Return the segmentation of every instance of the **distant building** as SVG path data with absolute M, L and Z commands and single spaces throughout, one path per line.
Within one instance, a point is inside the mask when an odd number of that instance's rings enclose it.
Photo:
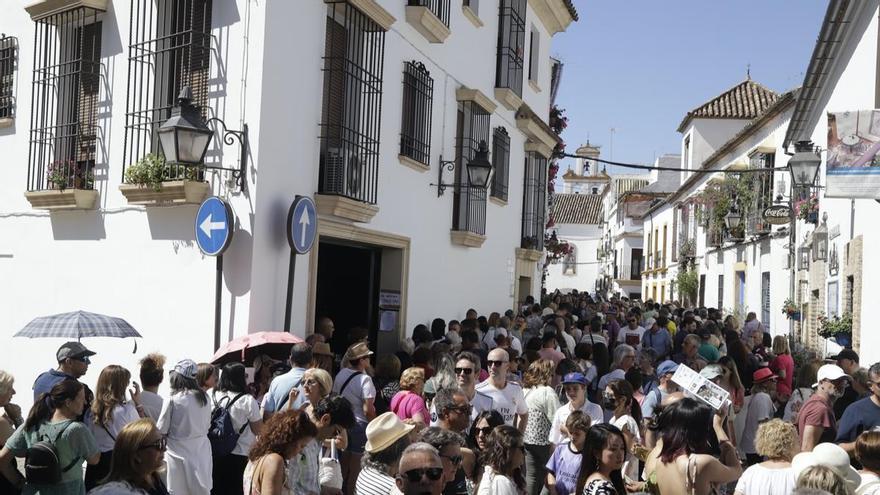
M 554 195 L 551 215 L 555 222 L 554 231 L 560 241 L 564 241 L 573 247 L 573 251 L 561 261 L 548 266 L 545 284 L 546 291 L 552 292 L 558 289 L 563 292 L 569 292 L 573 289 L 583 292 L 592 292 L 595 288 L 599 270 L 597 254 L 601 240 L 602 233 L 600 225 L 601 220 L 602 196 L 598 194 L 564 193 Z

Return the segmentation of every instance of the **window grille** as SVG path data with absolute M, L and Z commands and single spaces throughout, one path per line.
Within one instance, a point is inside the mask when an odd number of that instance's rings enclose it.
M 526 0 L 500 0 L 500 10 L 496 79 L 495 87 L 512 89 L 518 96 L 522 96 L 524 60 Z
M 487 192 L 485 188 L 479 188 L 469 187 L 467 169 L 467 165 L 475 156 L 481 141 L 489 142 L 490 114 L 473 101 L 461 101 L 459 105 L 457 116 L 457 133 L 454 202 L 453 213 L 453 230 L 473 232 L 481 235 L 485 235 L 486 217 L 486 206 Z
M 544 236 L 547 186 L 547 159 L 536 152 L 526 152 L 522 225 L 522 242 L 521 247 L 530 249 L 543 250 L 544 244 Z
M 528 79 L 531 81 L 537 82 L 539 77 L 540 57 L 540 36 L 537 30 L 533 27 L 530 32 L 529 45 L 530 52 L 529 61 Z
M 131 0 L 130 34 L 128 52 L 128 70 L 125 135 L 123 164 L 126 168 L 147 154 L 159 152 L 158 129 L 171 115 L 172 107 L 177 104 L 177 96 L 183 86 L 189 86 L 193 93 L 193 104 L 200 108 L 204 118 L 207 106 L 211 48 L 211 32 L 212 0 Z
M 450 9 L 451 0 L 409 0 L 407 5 L 425 7 L 435 15 L 445 26 L 449 27 Z
M 321 148 L 319 193 L 342 196 L 370 204 L 377 203 L 379 144 L 385 33 L 381 26 L 346 1 L 326 1 L 328 8 L 323 69 L 324 74 L 321 131 Z
M 4 36 L 0 38 L 0 119 L 5 118 L 14 118 L 14 112 L 15 108 L 14 101 L 13 86 L 17 57 L 17 41 L 16 37 Z
M 718 275 L 718 303 L 717 308 L 722 310 L 724 301 L 724 275 Z
M 773 204 L 773 173 L 757 173 L 753 179 L 755 195 L 751 205 L 749 205 L 747 216 L 747 233 L 750 235 L 757 235 L 769 233 L 771 230 L 771 225 L 763 219 L 763 212 L 765 208 Z M 775 161 L 775 153 L 756 153 L 750 156 L 750 168 L 773 168 Z
M 91 8 L 82 7 L 43 17 L 35 21 L 35 37 L 29 146 L 28 190 L 63 189 L 91 189 L 94 185 L 94 168 L 98 136 L 97 111 L 100 86 L 101 23 L 97 18 L 100 12 Z
M 493 161 L 493 174 L 491 186 L 491 196 L 502 200 L 507 201 L 508 197 L 509 172 L 510 150 L 510 137 L 504 127 L 496 127 L 493 134 L 492 163 Z
M 404 63 L 403 88 L 403 99 L 401 133 L 400 154 L 426 165 L 430 163 L 431 130 L 432 116 L 433 80 L 424 65 L 420 62 L 413 61 Z

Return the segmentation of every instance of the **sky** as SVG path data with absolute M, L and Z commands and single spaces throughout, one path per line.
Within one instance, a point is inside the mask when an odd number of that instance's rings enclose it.
M 748 69 L 753 80 L 779 93 L 801 85 L 827 5 L 825 0 L 573 0 L 581 19 L 553 38 L 552 55 L 564 62 L 563 76 L 556 103 L 566 111 L 570 123 L 562 135 L 569 153 L 588 141 L 601 146 L 602 158 L 629 163 L 652 163 L 655 157 L 665 153 L 680 153 L 681 136 L 676 130 L 686 113 L 744 80 Z M 609 173 L 640 173 L 632 169 L 608 168 Z M 574 165 L 571 159 L 562 162 L 561 171 Z

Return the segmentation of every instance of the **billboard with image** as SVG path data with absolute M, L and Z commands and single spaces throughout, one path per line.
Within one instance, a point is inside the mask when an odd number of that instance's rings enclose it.
M 826 183 L 825 196 L 837 198 L 861 198 L 880 199 L 880 131 L 880 110 L 861 110 L 828 113 L 828 146 L 826 158 Z

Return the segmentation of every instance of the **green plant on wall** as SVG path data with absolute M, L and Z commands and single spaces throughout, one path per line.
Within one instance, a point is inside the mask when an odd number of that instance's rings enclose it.
M 125 172 L 125 183 L 151 187 L 156 191 L 160 191 L 162 187 L 162 182 L 173 180 L 200 180 L 200 176 L 203 171 L 203 167 L 194 167 L 172 166 L 166 163 L 165 158 L 161 156 L 153 154 L 147 154 L 136 163 L 128 167 Z
M 675 281 L 676 289 L 684 300 L 690 303 L 694 302 L 697 294 L 699 283 L 699 277 L 696 269 L 692 267 L 681 270 L 677 273 Z
M 696 197 L 696 203 L 701 206 L 697 210 L 697 221 L 705 225 L 712 231 L 721 232 L 726 232 L 725 218 L 733 205 L 733 200 L 735 196 L 740 213 L 745 214 L 755 199 L 755 174 L 738 174 L 730 173 L 721 178 L 711 180 L 706 186 Z M 744 223 L 743 221 L 737 231 L 729 233 L 733 237 L 743 237 L 744 231 Z

